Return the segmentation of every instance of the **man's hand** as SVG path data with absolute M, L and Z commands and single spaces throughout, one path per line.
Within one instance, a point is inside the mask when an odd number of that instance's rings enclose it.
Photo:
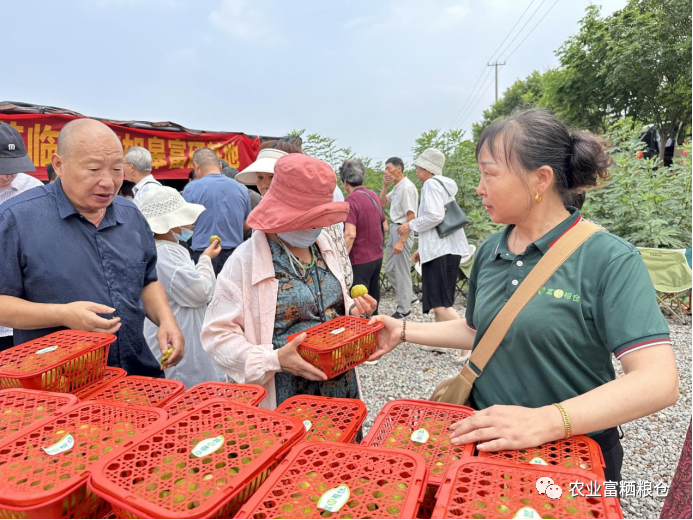
M 328 379 L 323 372 L 304 360 L 297 351 L 298 348 L 307 336 L 304 332 L 282 347 L 277 350 L 278 360 L 282 370 L 287 373 L 313 381 L 324 381 Z
M 397 232 L 399 236 L 405 236 L 409 234 L 410 232 L 410 226 L 408 221 L 397 228 Z
M 102 304 L 86 301 L 79 301 L 61 305 L 61 321 L 64 326 L 73 329 L 91 332 L 115 334 L 121 328 L 121 317 L 116 317 L 109 319 L 103 318 L 98 314 L 111 314 L 115 312 L 115 309 Z
M 185 340 L 175 320 L 161 322 L 157 334 L 157 338 L 162 356 L 167 350 L 169 345 L 173 347 L 173 352 L 169 358 L 163 363 L 164 368 L 170 368 L 175 366 L 183 359 L 184 355 Z
M 216 258 L 220 253 L 222 249 L 219 240 L 215 239 L 210 246 L 203 251 L 202 255 L 206 255 L 212 259 Z
M 416 263 L 420 261 L 420 256 L 419 251 L 416 251 L 411 257 L 409 262 Z
M 383 179 L 383 183 L 385 188 L 386 187 L 393 183 L 393 179 L 389 174 L 385 173 L 384 172 Z
M 393 246 L 393 253 L 394 255 L 398 255 L 402 253 L 404 246 L 404 242 L 400 240 Z

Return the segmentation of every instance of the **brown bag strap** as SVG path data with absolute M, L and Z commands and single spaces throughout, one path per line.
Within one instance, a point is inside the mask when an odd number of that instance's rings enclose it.
M 473 385 L 475 381 L 481 374 L 504 338 L 515 319 L 525 306 L 562 264 L 595 232 L 603 230 L 600 226 L 586 220 L 583 220 L 565 233 L 548 251 L 531 271 L 512 296 L 499 312 L 476 347 L 473 351 L 469 360 L 461 370 L 460 375 Z M 480 371 L 478 376 L 470 366 L 470 361 Z

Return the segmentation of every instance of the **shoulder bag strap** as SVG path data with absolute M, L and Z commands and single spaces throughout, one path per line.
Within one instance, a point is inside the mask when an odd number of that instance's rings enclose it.
M 450 199 L 453 199 L 445 185 L 441 180 L 436 177 L 433 177 L 432 180 L 435 180 L 439 182 L 443 188 Z
M 372 202 L 375 206 L 381 219 L 382 219 L 383 215 L 380 205 L 376 202 L 374 198 L 369 195 L 366 191 L 358 190 L 354 190 L 367 196 Z
M 506 335 L 512 323 L 525 306 L 562 264 L 595 232 L 604 230 L 599 226 L 584 219 L 562 236 L 549 250 L 537 264 L 496 316 L 477 346 L 473 351 L 469 361 L 479 370 L 479 375 L 470 367 L 470 363 L 466 362 L 459 375 L 465 379 L 472 385 L 480 375 Z

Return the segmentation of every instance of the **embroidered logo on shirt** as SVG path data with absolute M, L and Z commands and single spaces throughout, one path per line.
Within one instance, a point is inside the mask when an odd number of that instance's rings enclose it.
M 536 293 L 541 296 L 543 295 L 552 297 L 557 300 L 565 300 L 572 301 L 576 303 L 580 303 L 581 299 L 580 295 L 576 293 L 570 292 L 560 288 L 548 288 L 544 286 Z

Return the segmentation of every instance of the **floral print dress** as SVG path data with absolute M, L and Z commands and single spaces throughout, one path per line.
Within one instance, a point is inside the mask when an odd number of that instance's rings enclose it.
M 319 300 L 315 286 L 315 276 L 317 272 L 324 310 L 325 321 L 346 314 L 341 284 L 328 268 L 316 246 L 316 260 L 315 267 L 307 271 L 304 277 L 295 274 L 290 259 L 279 244 L 269 240 L 278 287 L 274 332 L 272 342 L 275 350 L 284 346 L 287 342 L 287 337 L 322 323 L 321 312 L 318 304 Z M 329 397 L 352 398 L 359 398 L 358 385 L 354 369 L 327 381 L 317 382 L 283 372 L 276 373 L 275 377 L 277 406 L 290 397 L 303 394 Z

